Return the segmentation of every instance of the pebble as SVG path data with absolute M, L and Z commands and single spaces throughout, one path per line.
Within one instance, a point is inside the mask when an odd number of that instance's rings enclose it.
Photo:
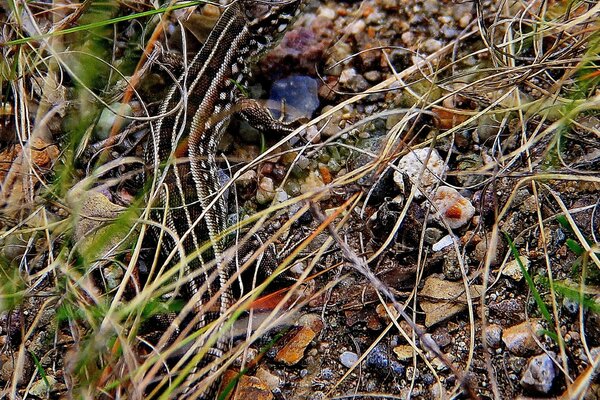
M 433 246 L 438 242 L 444 239 L 443 237 L 443 233 L 440 229 L 433 227 L 429 227 L 425 229 L 424 236 L 424 242 Z M 438 249 L 433 251 L 438 251 L 442 248 Z M 446 243 L 446 245 L 444 247 L 448 245 Z
M 492 241 L 492 233 L 488 233 L 485 239 L 481 240 L 476 246 L 473 252 L 473 257 L 477 260 L 482 262 L 485 258 L 488 250 L 488 246 Z M 505 247 L 500 235 L 498 235 L 496 240 L 496 244 L 493 249 L 493 253 L 490 258 L 491 260 L 490 262 L 493 267 L 499 264 L 504 254 L 504 249 Z
M 354 22 L 350 24 L 348 28 L 349 32 L 354 35 L 357 35 L 361 33 L 365 30 L 366 26 L 366 22 L 361 19 L 359 19 Z
M 370 368 L 374 371 L 380 374 L 385 375 L 389 374 L 390 370 L 399 376 L 403 375 L 405 371 L 405 367 L 396 361 L 390 359 L 390 352 L 382 345 L 377 345 L 370 351 L 366 359 L 366 366 Z
M 279 350 L 275 356 L 275 361 L 284 363 L 289 366 L 296 364 L 304 357 L 304 352 L 306 348 L 312 341 L 316 335 L 316 334 L 310 327 L 302 326 L 295 331 L 291 337 L 286 337 L 285 345 Z
M 358 74 L 354 68 L 347 68 L 341 72 L 339 80 L 339 84 L 355 92 L 363 91 L 369 88 L 369 85 L 367 81 L 362 75 Z
M 277 376 L 273 374 L 268 370 L 264 367 L 259 367 L 256 373 L 256 377 L 258 378 L 268 386 L 271 391 L 277 389 L 281 384 L 281 379 Z
M 434 219 L 445 223 L 450 229 L 457 229 L 467 224 L 475 214 L 475 209 L 470 200 L 462 196 L 456 189 L 446 186 L 442 186 L 438 188 L 432 200 L 435 211 Z
M 530 359 L 520 381 L 521 385 L 525 388 L 530 390 L 534 390 L 540 393 L 548 393 L 552 388 L 554 380 L 556 377 L 556 373 L 553 361 L 548 354 L 541 354 Z
M 523 279 L 523 273 L 519 264 L 518 260 L 513 260 L 505 264 L 503 271 L 502 269 L 502 274 L 509 277 L 518 282 Z M 520 256 L 519 259 L 525 270 L 529 271 L 530 261 L 526 256 Z
M 461 265 L 457 255 L 455 251 L 449 251 L 444 254 L 443 260 L 442 271 L 445 278 L 451 281 L 457 281 L 462 278 L 462 274 Z
M 49 398 L 49 391 L 54 388 L 57 382 L 56 378 L 50 374 L 45 376 L 46 379 L 41 379 L 34 382 L 28 392 L 31 395 L 36 396 L 40 398 Z
M 355 365 L 359 358 L 357 354 L 353 352 L 349 351 L 344 351 L 340 356 L 340 360 L 341 364 L 345 366 L 346 368 L 350 368 L 354 365 Z
M 269 388 L 260 378 L 246 375 L 242 375 L 237 386 L 237 389 L 233 400 L 269 400 L 273 399 L 273 395 L 269 389 Z
M 440 41 L 436 39 L 431 38 L 426 40 L 423 44 L 423 47 L 426 53 L 433 53 L 441 49 L 443 45 L 444 44 Z
M 563 307 L 569 314 L 573 315 L 577 313 L 579 308 L 579 305 L 577 301 L 569 298 L 565 297 L 562 302 Z
M 467 308 L 465 290 L 463 282 L 452 282 L 442 279 L 437 275 L 433 275 L 427 278 L 419 294 L 424 297 L 420 305 L 425 314 L 425 326 L 429 327 L 448 319 Z M 471 297 L 474 298 L 480 297 L 483 290 L 482 285 L 470 285 L 469 288 Z
M 441 250 L 453 244 L 453 236 L 449 234 L 448 234 L 432 245 L 432 251 L 436 252 Z
M 324 192 L 322 189 L 325 185 L 322 179 L 319 174 L 315 173 L 315 171 L 311 171 L 309 174 L 301 184 L 301 188 L 300 189 L 302 193 L 308 193 L 313 192 L 319 194 L 321 200 L 328 200 L 330 197 L 330 193 L 327 191 Z
M 398 346 L 396 346 L 393 350 L 397 357 L 400 361 L 405 361 L 412 360 L 414 356 L 415 352 L 414 348 L 412 346 L 408 345 L 402 345 Z
M 239 189 L 242 190 L 252 186 L 256 180 L 257 178 L 257 174 L 255 170 L 248 170 L 239 177 L 235 182 Z
M 322 6 L 318 8 L 317 15 L 317 16 L 332 20 L 336 17 L 336 13 L 334 9 L 328 7 Z
M 535 320 L 529 320 L 505 329 L 502 335 L 502 340 L 509 351 L 518 356 L 526 356 L 532 354 L 539 353 L 541 350 L 536 341 L 537 334 L 542 330 L 542 326 Z
M 491 324 L 486 326 L 484 337 L 487 345 L 492 348 L 499 348 L 501 344 L 502 334 L 502 326 L 495 324 Z
M 372 71 L 368 71 L 363 74 L 364 78 L 371 82 L 376 82 L 380 81 L 382 77 L 381 72 L 374 70 Z
M 425 190 L 425 193 L 430 194 L 434 186 L 445 176 L 447 169 L 445 162 L 440 156 L 437 150 L 426 148 L 412 151 L 401 158 L 398 163 L 398 171 L 395 171 L 394 175 L 404 173 L 408 176 L 413 184 L 418 184 L 420 190 L 417 190 L 415 197 L 419 199 L 423 197 L 421 190 Z M 423 168 L 423 164 L 431 151 L 431 154 L 428 159 L 426 168 L 420 178 L 419 176 Z
M 281 104 L 285 103 L 286 111 L 289 113 L 293 120 L 301 118 L 311 118 L 315 110 L 319 107 L 318 90 L 318 84 L 316 80 L 307 76 L 297 75 L 294 75 L 278 80 L 273 83 L 270 94 L 270 100 L 277 104 Z M 279 110 L 272 110 L 274 118 L 280 118 Z
M 272 179 L 268 177 L 262 177 L 260 181 L 256 195 L 256 200 L 258 204 L 264 205 L 270 203 L 275 197 L 276 192 L 274 188 L 274 183 Z

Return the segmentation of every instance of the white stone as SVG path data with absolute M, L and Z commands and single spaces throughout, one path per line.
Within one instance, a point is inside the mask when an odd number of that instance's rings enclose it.
M 412 183 L 418 185 L 418 189 L 415 196 L 417 198 L 423 198 L 423 191 L 428 194 L 432 193 L 433 187 L 446 175 L 447 167 L 437 150 L 426 148 L 412 151 L 401 158 L 398 163 L 398 170 L 407 174 Z M 427 165 L 421 177 L 420 174 L 423 169 L 424 163 L 427 159 Z
M 452 236 L 448 234 L 441 239 L 439 241 L 432 245 L 432 250 L 435 252 L 439 251 L 453 244 L 453 238 Z
M 502 271 L 502 274 L 511 278 L 516 281 L 521 281 L 523 278 L 523 273 L 519 264 L 517 260 L 512 260 L 506 264 Z M 524 256 L 520 256 L 519 258 L 525 270 L 528 270 L 530 265 L 530 260 Z
M 345 367 L 350 368 L 354 365 L 355 365 L 358 359 L 358 355 L 356 353 L 348 351 L 344 351 L 340 356 L 340 361 Z
M 433 218 L 438 221 L 443 225 L 445 224 L 451 229 L 457 229 L 467 224 L 475 214 L 475 209 L 469 200 L 461 195 L 456 189 L 445 186 L 438 187 L 438 189 L 432 199 L 435 213 Z

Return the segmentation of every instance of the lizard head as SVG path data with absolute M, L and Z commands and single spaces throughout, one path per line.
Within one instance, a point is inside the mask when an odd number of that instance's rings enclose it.
M 247 27 L 253 35 L 255 40 L 262 49 L 267 49 L 273 47 L 281 38 L 289 26 L 296 18 L 300 13 L 307 0 L 238 0 L 242 10 L 247 20 Z

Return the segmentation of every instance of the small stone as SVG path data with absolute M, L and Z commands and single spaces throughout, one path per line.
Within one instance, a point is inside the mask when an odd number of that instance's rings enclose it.
M 577 313 L 579 308 L 579 303 L 576 301 L 567 297 L 565 297 L 562 302 L 563 306 L 563 307 L 568 313 L 573 315 Z
M 304 263 L 302 262 L 297 262 L 290 268 L 290 272 L 295 275 L 298 276 L 302 275 L 306 267 Z
M 415 353 L 415 351 L 413 347 L 409 345 L 401 345 L 393 348 L 393 350 L 396 355 L 400 361 L 407 361 L 412 359 Z
M 304 155 L 300 155 L 296 161 L 296 164 L 299 168 L 304 170 L 308 168 L 310 164 L 310 160 L 305 156 Z
M 382 345 L 380 343 L 370 351 L 366 359 L 366 366 L 379 374 L 386 376 L 391 372 L 399 376 L 404 375 L 405 367 L 396 361 L 390 359 L 390 353 L 388 349 Z
M 302 326 L 295 331 L 291 337 L 286 337 L 285 345 L 278 351 L 275 357 L 275 361 L 284 363 L 289 366 L 296 364 L 303 358 L 305 349 L 309 345 L 316 335 L 316 333 L 310 328 L 306 326 Z
M 496 324 L 487 325 L 484 334 L 484 339 L 489 347 L 494 348 L 499 348 L 501 344 L 502 334 L 502 327 Z
M 237 178 L 236 182 L 235 183 L 241 191 L 242 190 L 252 186 L 253 185 L 257 178 L 257 174 L 255 170 L 249 170 Z
M 324 326 L 323 322 L 319 314 L 312 313 L 308 313 L 301 316 L 298 320 L 297 325 L 298 325 L 310 328 L 315 334 L 319 334 Z
M 351 79 L 353 79 L 357 74 L 355 69 L 353 68 L 348 68 L 344 70 L 343 70 L 339 78 L 339 83 L 343 85 L 345 85 L 349 83 Z
M 433 227 L 429 227 L 425 229 L 424 236 L 424 241 L 428 244 L 432 245 L 432 250 L 434 245 L 442 239 L 443 233 L 440 229 Z M 434 251 L 438 251 L 442 249 L 438 247 L 438 250 L 433 250 Z M 446 244 L 444 247 L 448 246 Z
M 318 91 L 318 85 L 317 81 L 307 76 L 293 75 L 274 82 L 271 88 L 270 97 L 270 101 L 273 106 L 271 112 L 274 118 L 280 118 L 280 113 L 281 105 L 285 104 L 286 114 L 289 114 L 286 119 L 295 120 L 302 118 L 310 118 L 319 106 Z
M 512 260 L 506 264 L 502 271 L 502 274 L 509 277 L 518 282 L 523 279 L 523 273 L 518 261 L 516 260 Z M 528 271 L 530 264 L 530 260 L 525 256 L 519 256 L 519 259 L 525 270 Z
M 369 85 L 366 79 L 361 75 L 356 73 L 356 69 L 352 68 L 344 69 L 340 75 L 339 82 L 344 87 L 348 88 L 354 92 L 358 92 L 363 91 L 369 88 Z
M 502 335 L 502 340 L 509 351 L 518 356 L 525 356 L 537 353 L 539 353 L 541 350 L 536 341 L 536 337 L 538 337 L 538 332 L 542 331 L 542 326 L 535 320 L 530 320 L 505 329 Z
M 426 194 L 430 194 L 434 186 L 438 183 L 440 179 L 443 179 L 447 171 L 447 167 L 444 161 L 440 156 L 436 149 L 425 148 L 412 151 L 401 158 L 398 163 L 398 171 L 405 173 L 409 178 L 413 184 L 417 185 L 419 189 L 414 196 L 418 198 L 423 198 L 422 189 Z M 427 160 L 426 167 L 421 177 L 420 174 L 424 167 L 425 160 Z
M 281 385 L 281 381 L 279 377 L 273 374 L 268 370 L 264 367 L 259 367 L 256 373 L 256 377 L 258 378 L 268 386 L 269 390 L 273 391 L 273 390 L 277 389 Z
M 394 171 L 393 176 L 393 181 L 395 184 L 400 190 L 403 194 L 405 191 L 405 187 L 404 178 L 403 174 L 397 171 Z
M 355 365 L 358 360 L 358 356 L 356 353 L 348 351 L 344 351 L 340 356 L 340 360 L 341 364 L 345 366 L 346 368 L 350 368 L 354 365 Z
M 256 196 L 256 200 L 258 204 L 264 205 L 271 202 L 275 197 L 276 192 L 274 188 L 274 183 L 272 179 L 268 177 L 262 177 L 259 184 Z
M 452 236 L 448 234 L 432 245 L 432 251 L 436 252 L 441 250 L 447 247 L 452 245 L 454 240 Z
M 336 17 L 336 13 L 334 9 L 328 7 L 322 6 L 320 6 L 317 12 L 317 16 L 332 20 Z
M 431 38 L 426 40 L 423 44 L 423 48 L 425 52 L 429 53 L 433 53 L 440 50 L 441 49 L 443 45 L 441 41 Z
M 234 400 L 269 400 L 273 399 L 273 395 L 266 384 L 262 380 L 257 377 L 242 375 L 237 386 L 236 392 L 234 396 Z
M 112 127 L 115 122 L 116 118 L 122 119 L 122 115 L 123 116 L 127 117 L 132 115 L 132 108 L 129 104 L 117 103 L 110 104 L 110 108 L 106 108 L 102 111 L 95 128 L 96 136 L 100 139 L 106 139 L 109 137 Z M 118 117 L 113 110 L 119 113 Z
M 346 29 L 349 29 L 350 33 L 354 35 L 357 35 L 364 31 L 365 27 L 366 29 L 366 24 L 364 20 L 360 19 L 359 19 L 354 22 L 350 24 L 350 26 Z
M 445 278 L 451 281 L 457 281 L 461 279 L 463 275 L 460 261 L 455 251 L 448 251 L 443 255 L 443 260 L 442 271 Z
M 492 241 L 493 237 L 492 233 L 488 233 L 485 238 L 478 243 L 477 244 L 473 253 L 474 258 L 479 261 L 484 261 L 486 257 L 489 245 L 492 245 Z M 505 248 L 504 243 L 499 235 L 496 238 L 495 246 L 492 246 L 492 253 L 490 257 L 490 264 L 494 266 L 498 265 L 502 260 Z
M 530 390 L 534 390 L 540 393 L 548 393 L 552 389 L 554 378 L 555 380 L 556 374 L 554 364 L 551 358 L 548 354 L 541 354 L 530 359 L 524 372 L 520 382 L 523 387 Z
M 332 369 L 330 368 L 324 368 L 323 370 L 322 368 L 321 375 L 320 373 L 322 379 L 326 380 L 330 380 L 334 378 L 334 373 Z
M 46 375 L 46 380 L 42 379 L 38 380 L 34 382 L 29 390 L 29 394 L 42 398 L 47 398 L 49 391 L 53 388 L 57 381 L 52 375 Z
M 312 170 L 309 174 L 301 184 L 301 193 L 310 193 L 312 192 L 321 194 L 320 200 L 328 200 L 330 197 L 329 191 L 323 192 L 323 188 L 325 185 L 322 179 L 319 174 L 318 174 L 313 171 Z
M 436 212 L 434 216 L 435 219 L 446 224 L 451 229 L 456 229 L 461 227 L 468 223 L 475 213 L 475 209 L 469 200 L 461 195 L 456 189 L 445 186 L 440 186 L 433 197 L 432 201 Z
M 381 72 L 374 70 L 372 71 L 368 71 L 363 74 L 364 78 L 371 82 L 377 82 L 381 80 L 382 79 Z

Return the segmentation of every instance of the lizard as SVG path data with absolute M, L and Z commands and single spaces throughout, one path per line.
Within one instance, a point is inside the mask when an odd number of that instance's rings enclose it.
M 155 227 L 154 233 L 162 236 L 162 251 L 164 255 L 174 253 L 171 263 L 182 262 L 184 282 L 182 286 L 184 299 L 190 303 L 193 330 L 203 329 L 227 313 L 233 302 L 233 296 L 227 282 L 231 275 L 231 267 L 222 259 L 225 246 L 221 233 L 226 229 L 227 204 L 222 196 L 213 198 L 220 188 L 216 158 L 217 146 L 232 114 L 236 111 L 253 126 L 262 131 L 291 131 L 291 127 L 272 117 L 270 113 L 257 102 L 246 98 L 240 93 L 239 86 L 246 86 L 251 73 L 251 67 L 265 51 L 273 47 L 300 13 L 307 0 L 235 0 L 226 7 L 200 50 L 170 89 L 159 107 L 159 116 L 151 125 L 151 134 L 146 145 L 145 162 L 149 171 L 146 179 L 153 180 L 154 196 L 147 196 L 152 205 L 151 218 L 158 224 L 165 224 L 169 233 L 162 233 Z M 230 339 L 218 328 L 210 330 L 211 334 L 218 335 L 200 361 L 191 370 L 183 384 L 183 391 L 176 390 L 178 398 L 190 398 L 211 399 L 216 397 L 219 381 L 211 378 L 219 369 L 218 360 L 231 348 Z M 208 242 L 210 249 L 199 254 L 199 249 Z M 177 243 L 182 243 L 184 255 L 177 251 Z

